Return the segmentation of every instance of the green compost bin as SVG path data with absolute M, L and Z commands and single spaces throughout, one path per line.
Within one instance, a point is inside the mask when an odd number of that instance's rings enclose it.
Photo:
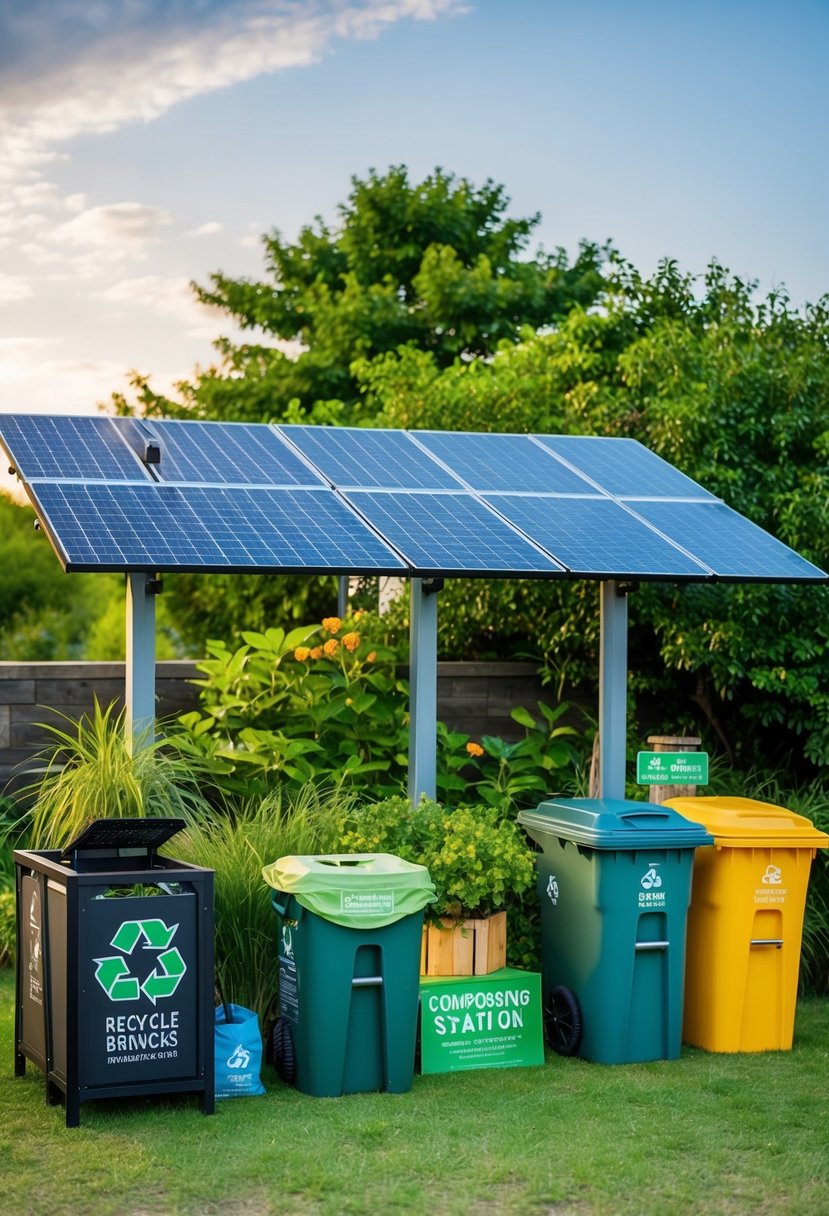
M 315 1096 L 335 1096 L 358 1092 L 406 1092 L 412 1087 L 416 1042 L 423 907 L 437 898 L 427 868 L 388 854 L 286 856 L 264 868 L 263 877 L 275 889 L 271 901 L 277 915 L 279 966 L 279 1014 L 273 1039 L 275 1061 L 280 1074 L 303 1092 Z
M 547 801 L 518 815 L 519 822 L 539 845 L 538 878 L 542 936 L 542 999 L 551 1046 L 599 1063 L 617 1064 L 679 1057 L 681 1046 L 686 929 L 695 848 L 713 843 L 709 832 L 667 807 L 624 800 L 564 799 Z

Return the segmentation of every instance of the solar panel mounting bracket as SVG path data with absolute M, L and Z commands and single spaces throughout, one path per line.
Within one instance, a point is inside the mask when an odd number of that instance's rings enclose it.
M 422 579 L 421 584 L 422 595 L 427 596 L 437 594 L 444 589 L 445 580 L 439 577 Z

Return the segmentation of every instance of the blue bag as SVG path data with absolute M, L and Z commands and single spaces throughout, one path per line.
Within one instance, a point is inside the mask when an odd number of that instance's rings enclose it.
M 257 1015 L 254 1011 L 228 1002 L 215 1008 L 215 1030 L 214 1051 L 215 1073 L 215 1095 L 217 1099 L 231 1097 L 261 1095 L 265 1093 L 260 1076 L 262 1062 L 263 1046 Z

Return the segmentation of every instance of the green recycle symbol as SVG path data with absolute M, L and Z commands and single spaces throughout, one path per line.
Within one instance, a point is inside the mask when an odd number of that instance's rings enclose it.
M 179 924 L 168 927 L 159 918 L 139 921 L 126 921 L 121 924 L 110 944 L 129 956 L 143 937 L 145 950 L 160 950 L 154 968 L 142 984 L 137 977 L 131 974 L 127 960 L 121 955 L 93 959 L 97 966 L 95 977 L 112 1001 L 138 1000 L 142 991 L 154 1005 L 159 998 L 172 997 L 186 971 L 186 964 L 177 948 L 170 946 Z

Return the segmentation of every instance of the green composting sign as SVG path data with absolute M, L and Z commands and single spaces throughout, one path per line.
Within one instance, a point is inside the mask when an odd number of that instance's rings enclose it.
M 540 981 L 540 974 L 505 968 L 485 976 L 471 977 L 421 977 L 421 1071 L 425 1074 L 484 1068 L 541 1065 L 544 1061 Z
M 704 752 L 656 752 L 640 751 L 637 755 L 637 783 L 645 785 L 663 784 L 668 785 L 686 784 L 693 785 L 706 785 L 708 781 L 708 754 Z

